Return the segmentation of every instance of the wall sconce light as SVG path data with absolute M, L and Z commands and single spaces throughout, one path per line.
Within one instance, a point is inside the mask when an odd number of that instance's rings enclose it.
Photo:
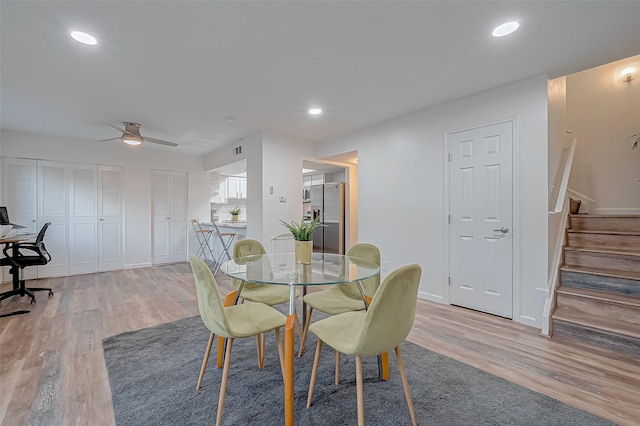
M 630 82 L 637 77 L 640 70 L 640 63 L 632 63 L 619 68 L 616 71 L 616 79 L 617 81 L 629 83 Z

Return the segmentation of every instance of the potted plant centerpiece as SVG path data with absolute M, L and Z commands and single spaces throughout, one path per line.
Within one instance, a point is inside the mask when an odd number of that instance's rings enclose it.
M 232 217 L 231 221 L 234 223 L 238 221 L 239 215 L 241 212 L 241 210 L 239 206 L 235 206 L 235 207 L 229 210 L 229 214 L 230 213 Z
M 313 235 L 314 231 L 319 224 L 320 216 L 317 216 L 313 221 L 307 222 L 301 220 L 300 222 L 292 221 L 288 223 L 282 220 L 280 221 L 293 235 L 295 242 L 295 259 L 296 263 L 309 264 L 311 263 L 313 244 Z

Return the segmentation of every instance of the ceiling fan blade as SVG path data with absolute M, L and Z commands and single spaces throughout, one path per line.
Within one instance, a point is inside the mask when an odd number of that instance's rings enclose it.
M 113 128 L 117 130 L 122 133 L 130 133 L 125 130 L 126 129 L 113 125 L 109 125 Z
M 149 142 L 159 144 L 173 147 L 177 147 L 178 145 L 179 144 L 175 143 L 159 139 L 147 137 L 143 137 L 143 139 L 145 142 Z
M 116 140 L 120 140 L 120 137 L 117 137 L 113 138 L 109 138 L 96 141 L 97 142 L 104 142 Z

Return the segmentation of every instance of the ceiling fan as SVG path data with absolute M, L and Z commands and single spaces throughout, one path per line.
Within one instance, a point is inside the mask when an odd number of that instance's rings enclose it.
M 122 133 L 121 137 L 111 138 L 100 140 L 97 142 L 105 142 L 119 139 L 130 145 L 139 145 L 145 142 L 154 143 L 177 148 L 178 144 L 171 142 L 155 138 L 141 136 L 140 131 L 140 124 L 132 122 L 124 122 L 124 129 L 114 125 L 110 126 Z

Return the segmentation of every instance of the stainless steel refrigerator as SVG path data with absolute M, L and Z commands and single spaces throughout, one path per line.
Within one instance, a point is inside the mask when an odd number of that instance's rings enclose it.
M 311 186 L 311 197 L 312 220 L 320 216 L 320 224 L 314 232 L 313 239 L 313 252 L 341 254 L 345 253 L 345 184 L 342 182 L 338 183 L 330 183 Z

